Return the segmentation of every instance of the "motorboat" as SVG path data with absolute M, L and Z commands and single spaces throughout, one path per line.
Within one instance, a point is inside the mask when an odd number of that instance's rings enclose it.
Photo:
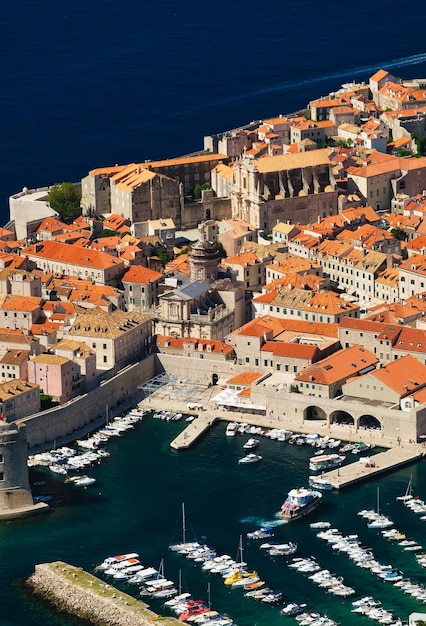
M 301 614 L 306 608 L 307 604 L 305 603 L 294 603 L 294 602 L 288 604 L 284 607 L 281 609 L 280 613 L 284 615 L 295 616 Z
M 258 447 L 259 443 L 259 440 L 254 438 L 251 438 L 243 445 L 243 449 L 248 450 L 252 450 Z
M 68 480 L 74 484 L 74 485 L 82 487 L 86 487 L 91 485 L 95 483 L 97 479 L 84 475 L 80 476 L 72 477 L 72 478 Z
M 324 477 L 309 476 L 309 485 L 315 489 L 319 489 L 323 491 L 328 491 L 333 489 L 333 484 L 326 479 L 322 478 Z
M 268 526 L 269 527 L 261 527 L 252 532 L 248 532 L 246 536 L 247 536 L 248 539 L 259 539 L 270 538 L 274 536 L 274 533 L 272 527 Z
M 231 437 L 235 436 L 236 435 L 238 431 L 239 425 L 237 422 L 231 422 L 227 425 L 226 430 L 226 436 Z
M 313 529 L 320 529 L 318 530 L 324 529 L 328 529 L 331 527 L 331 523 L 327 521 L 318 521 L 310 524 L 310 528 Z
M 249 453 L 249 454 L 239 459 L 238 462 L 240 464 L 254 464 L 258 463 L 262 460 L 262 456 L 253 453 Z
M 283 556 L 281 557 L 289 556 L 293 554 L 297 551 L 298 546 L 296 543 L 288 542 L 290 543 L 272 545 L 268 552 L 270 556 Z
M 305 516 L 317 508 L 321 501 L 323 495 L 318 491 L 301 487 L 303 488 L 296 488 L 289 491 L 286 499 L 281 508 L 280 518 L 287 521 L 293 521 Z
M 338 467 L 342 464 L 346 457 L 345 455 L 333 454 L 324 455 L 314 456 L 310 458 L 309 463 L 309 469 L 312 471 L 319 471 L 333 468 Z

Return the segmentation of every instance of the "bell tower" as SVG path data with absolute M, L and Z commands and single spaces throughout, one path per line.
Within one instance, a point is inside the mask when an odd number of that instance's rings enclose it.
M 220 259 L 220 254 L 216 244 L 206 240 L 203 223 L 199 226 L 200 234 L 200 239 L 191 248 L 189 255 L 190 281 L 194 282 L 198 280 L 208 283 L 214 282 L 217 278 L 218 274 L 218 266 Z

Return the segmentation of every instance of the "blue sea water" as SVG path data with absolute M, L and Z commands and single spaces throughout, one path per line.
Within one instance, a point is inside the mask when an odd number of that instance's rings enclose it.
M 392 564 L 414 580 L 424 582 L 424 571 L 416 562 L 414 556 L 370 529 L 356 513 L 363 508 L 376 508 L 376 488 L 380 484 L 381 510 L 395 520 L 399 529 L 422 544 L 425 522 L 394 499 L 405 492 L 411 473 L 415 494 L 424 497 L 425 465 L 419 464 L 341 493 L 328 492 L 317 511 L 299 522 L 277 525 L 277 513 L 289 489 L 306 484 L 312 448 L 295 446 L 262 438 L 259 450 L 264 460 L 259 466 L 242 466 L 237 463 L 245 437 L 226 438 L 224 424 L 218 424 L 192 450 L 179 453 L 171 450 L 168 444 L 185 424 L 147 418 L 133 430 L 107 445 L 112 455 L 100 465 L 86 472 L 98 481 L 83 492 L 45 470 L 31 470 L 31 481 L 44 479 L 48 484 L 38 490 L 53 495 L 51 513 L 37 518 L 2 524 L 0 533 L 1 626 L 69 626 L 76 623 L 75 619 L 59 614 L 24 590 L 22 582 L 32 571 L 36 563 L 63 560 L 90 571 L 108 555 L 137 551 L 144 564 L 156 567 L 164 557 L 166 576 L 177 581 L 181 570 L 184 590 L 192 593 L 194 597 L 207 599 L 207 587 L 210 580 L 212 607 L 231 616 L 239 626 L 275 626 L 295 623 L 292 619 L 280 616 L 278 607 L 271 607 L 244 597 L 242 590 L 225 588 L 220 577 L 209 576 L 184 558 L 167 550 L 168 545 L 181 539 L 181 503 L 185 501 L 188 539 L 203 539 L 223 554 L 237 555 L 240 536 L 262 524 L 275 524 L 275 540 L 298 542 L 300 556 L 314 555 L 320 565 L 340 576 L 361 595 L 372 595 L 404 619 L 413 611 L 422 609 L 422 604 L 374 577 L 370 572 L 355 567 L 344 554 L 336 554 L 309 529 L 309 522 L 325 518 L 346 534 L 357 533 L 364 544 L 370 545 L 379 561 Z M 283 590 L 286 601 L 307 602 L 312 609 L 325 613 L 343 625 L 366 625 L 370 620 L 351 614 L 350 600 L 335 597 L 316 586 L 304 575 L 288 568 L 286 560 L 272 560 L 259 550 L 258 543 L 244 541 L 244 559 L 272 588 Z M 163 613 L 161 603 L 152 601 L 151 608 Z M 130 587 L 123 584 L 120 588 L 128 592 Z
M 176 156 L 202 148 L 203 137 L 257 119 L 301 109 L 311 99 L 335 89 L 347 80 L 366 80 L 377 68 L 384 67 L 403 77 L 426 76 L 426 51 L 423 35 L 426 30 L 426 12 L 419 0 L 409 0 L 396 7 L 384 0 L 361 4 L 329 0 L 320 4 L 312 0 L 255 2 L 175 0 L 121 0 L 58 2 L 25 0 L 0 4 L 0 46 L 2 51 L 0 138 L 2 169 L 0 179 L 0 214 L 5 222 L 8 214 L 7 197 L 25 187 L 42 186 L 64 180 L 79 180 L 92 167 Z

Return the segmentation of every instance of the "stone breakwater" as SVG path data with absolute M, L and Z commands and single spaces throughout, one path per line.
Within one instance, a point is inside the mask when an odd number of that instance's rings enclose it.
M 26 580 L 27 584 L 35 593 L 51 603 L 57 610 L 71 614 L 88 621 L 98 626 L 147 626 L 158 619 L 167 626 L 176 626 L 181 623 L 172 617 L 160 617 L 149 609 L 146 604 L 118 590 L 80 568 L 58 561 L 58 562 L 39 564 L 35 566 L 35 572 Z

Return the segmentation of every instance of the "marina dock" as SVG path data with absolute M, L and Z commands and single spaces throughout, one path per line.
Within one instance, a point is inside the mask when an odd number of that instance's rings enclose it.
M 370 457 L 371 461 L 369 463 L 353 462 L 347 465 L 342 466 L 337 469 L 324 473 L 322 477 L 331 482 L 336 489 L 340 489 L 351 486 L 359 482 L 369 478 L 374 478 L 381 474 L 398 468 L 405 465 L 415 462 L 423 457 L 425 454 L 415 447 L 394 447 L 382 452 L 374 455 Z
M 170 443 L 170 447 L 176 451 L 189 449 L 193 445 L 218 421 L 233 421 L 261 427 L 265 429 L 280 428 L 285 428 L 291 431 L 306 434 L 320 433 L 344 441 L 362 440 L 375 445 L 386 450 L 371 457 L 371 463 L 361 463 L 355 456 L 352 462 L 337 469 L 324 473 L 324 477 L 332 483 L 335 489 L 343 489 L 371 478 L 417 461 L 426 456 L 426 449 L 422 444 L 402 442 L 397 446 L 394 441 L 384 439 L 380 431 L 361 431 L 355 434 L 343 426 L 331 426 L 325 429 L 323 424 L 314 420 L 301 424 L 295 423 L 290 419 L 283 420 L 278 418 L 233 411 L 208 408 L 208 398 L 202 403 L 203 408 L 188 409 L 187 405 L 170 395 L 170 390 L 163 389 L 153 394 L 141 402 L 139 406 L 145 409 L 179 411 L 193 416 L 193 421 L 189 423 L 179 435 Z M 196 400 L 201 401 L 201 397 Z

